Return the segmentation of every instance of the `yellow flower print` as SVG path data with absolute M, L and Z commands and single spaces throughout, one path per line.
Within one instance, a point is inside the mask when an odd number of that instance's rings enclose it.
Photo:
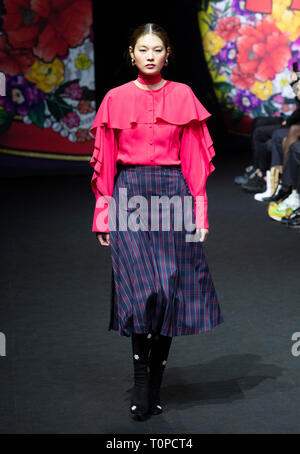
M 269 98 L 272 95 L 273 89 L 272 81 L 268 80 L 266 82 L 262 82 L 256 81 L 250 89 L 250 91 L 254 94 L 260 99 L 264 101 Z
M 64 67 L 62 62 L 57 58 L 55 58 L 52 63 L 45 63 L 40 60 L 36 60 L 29 70 L 24 75 L 26 79 L 34 83 L 38 88 L 47 93 L 51 92 L 55 87 L 61 84 L 64 79 Z
M 210 30 L 209 25 L 212 21 L 211 22 L 211 17 L 214 12 L 214 10 L 211 5 L 210 3 L 206 11 L 202 10 L 201 9 L 198 13 L 198 22 L 199 26 L 202 36 L 206 36 L 204 35 Z
M 85 70 L 89 68 L 91 64 L 91 61 L 88 55 L 84 54 L 79 54 L 75 61 L 75 65 L 78 69 Z
M 281 86 L 285 86 L 289 85 L 289 82 L 287 78 L 283 77 L 282 79 L 281 77 L 280 84 Z
M 204 37 L 203 40 L 203 44 L 205 51 L 211 55 L 215 55 L 226 45 L 226 41 L 225 41 L 213 31 L 208 31 Z
M 292 1 L 293 0 L 273 0 L 272 14 L 270 15 L 275 22 L 277 27 L 283 32 L 288 32 L 291 41 L 294 41 L 299 38 L 300 34 L 300 11 L 296 11 L 288 9 Z

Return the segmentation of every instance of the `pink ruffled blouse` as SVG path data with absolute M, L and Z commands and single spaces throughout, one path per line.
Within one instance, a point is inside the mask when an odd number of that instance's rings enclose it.
M 91 185 L 96 198 L 96 203 L 92 228 L 92 232 L 109 232 L 108 222 L 109 208 L 109 202 L 113 194 L 114 180 L 117 170 L 117 163 L 148 165 L 181 165 L 181 170 L 195 202 L 195 219 L 197 228 L 208 228 L 206 184 L 207 177 L 215 170 L 212 160 L 215 154 L 212 140 L 205 122 L 211 115 L 200 102 L 189 86 L 183 83 L 167 80 L 163 86 L 156 90 L 140 88 L 132 81 L 111 89 L 106 94 L 98 110 L 90 131 L 95 138 L 93 154 L 90 163 L 94 169 Z

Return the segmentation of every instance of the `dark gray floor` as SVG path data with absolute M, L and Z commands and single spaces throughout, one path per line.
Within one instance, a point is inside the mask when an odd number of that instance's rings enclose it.
M 0 432 L 25 434 L 40 433 L 90 433 L 121 434 L 146 433 L 150 434 L 291 433 L 300 433 L 300 357 L 291 355 L 292 334 L 300 331 L 299 230 L 290 230 L 267 217 L 267 205 L 259 203 L 232 182 L 249 162 L 249 156 L 241 151 L 225 155 L 216 162 L 216 170 L 208 183 L 210 234 L 204 247 L 220 301 L 224 323 L 208 333 L 174 338 L 165 375 L 162 392 L 165 412 L 142 423 L 134 421 L 128 416 L 129 394 L 132 384 L 132 365 L 130 339 L 108 331 L 111 262 L 109 249 L 100 246 L 90 231 L 94 202 L 90 187 L 90 175 L 50 176 L 37 176 L 1 180 L 2 205 L 1 246 L 2 255 L 0 329 L 6 336 L 6 357 L 0 357 Z

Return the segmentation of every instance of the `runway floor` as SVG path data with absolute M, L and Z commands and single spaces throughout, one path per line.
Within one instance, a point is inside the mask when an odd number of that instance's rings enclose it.
M 1 179 L 2 204 L 1 239 L 2 263 L 1 282 L 0 331 L 6 335 L 6 356 L 0 357 L 1 382 L 0 403 L 0 433 L 17 434 L 163 434 L 262 434 L 300 433 L 300 356 L 292 355 L 292 334 L 298 332 L 300 339 L 299 230 L 292 230 L 267 217 L 267 205 L 254 200 L 253 195 L 245 193 L 232 181 L 249 163 L 249 155 L 241 150 L 231 150 L 215 160 L 216 170 L 208 181 L 207 189 L 209 204 L 210 233 L 204 248 L 220 301 L 224 323 L 209 332 L 200 335 L 177 337 L 173 339 L 162 388 L 163 414 L 142 422 L 133 421 L 129 416 L 130 394 L 133 377 L 130 339 L 108 330 L 111 263 L 109 248 L 100 247 L 90 229 L 95 200 L 90 187 L 91 172 L 81 175 L 50 175 Z

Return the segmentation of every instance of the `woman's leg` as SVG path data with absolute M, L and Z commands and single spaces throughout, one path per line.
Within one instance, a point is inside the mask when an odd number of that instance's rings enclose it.
M 134 385 L 131 402 L 131 414 L 138 420 L 144 420 L 149 411 L 149 374 L 148 370 L 149 364 L 149 357 L 152 341 L 152 334 L 142 334 L 132 333 L 131 337 L 132 345 L 133 362 L 134 370 Z
M 164 336 L 159 334 L 158 335 L 154 335 L 152 345 L 150 356 L 150 395 L 149 393 L 150 401 L 150 408 L 149 410 L 151 414 L 159 414 L 163 412 L 162 405 L 160 399 L 160 389 L 162 381 L 163 375 L 166 365 L 173 337 Z

